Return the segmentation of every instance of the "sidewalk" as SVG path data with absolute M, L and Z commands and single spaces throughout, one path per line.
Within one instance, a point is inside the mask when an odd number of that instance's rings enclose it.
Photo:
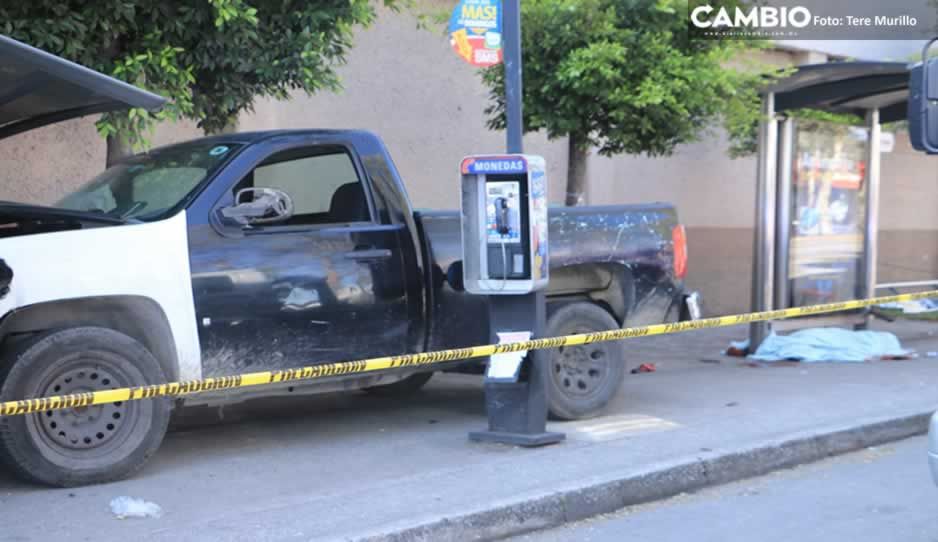
M 924 355 L 938 349 L 938 323 L 910 322 L 875 325 L 899 334 L 904 346 L 922 353 L 918 360 L 841 364 L 756 364 L 719 354 L 730 340 L 745 337 L 744 326 L 627 341 L 629 368 L 655 362 L 657 372 L 627 376 L 622 391 L 605 416 L 585 422 L 552 423 L 552 429 L 567 432 L 566 443 L 533 450 L 467 442 L 467 432 L 485 427 L 480 379 L 457 375 L 436 376 L 423 393 L 403 400 L 352 394 L 275 401 L 224 410 L 224 423 L 203 423 L 213 417 L 196 411 L 185 416 L 186 425 L 170 434 L 156 458 L 134 479 L 109 485 L 54 491 L 20 484 L 0 472 L 0 512 L 4 539 L 41 540 L 64 536 L 71 540 L 312 540 L 317 539 L 438 540 L 490 539 L 573 520 L 640 502 L 923 432 L 928 413 L 938 407 L 938 360 Z M 109 512 L 108 501 L 123 494 L 160 503 L 166 513 L 159 519 L 117 521 Z

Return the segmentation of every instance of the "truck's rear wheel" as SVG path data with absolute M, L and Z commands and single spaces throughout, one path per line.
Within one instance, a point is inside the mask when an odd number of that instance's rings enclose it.
M 26 480 L 56 486 L 71 486 L 106 482 L 123 478 L 138 470 L 159 446 L 166 432 L 172 406 L 169 399 L 148 399 L 0 418 L 0 456 L 15 473 Z M 91 327 L 80 327 L 51 332 L 19 348 L 14 358 L 4 361 L 0 398 L 4 401 L 103 390 L 164 382 L 166 378 L 159 364 L 149 351 L 134 339 L 110 329 Z
M 549 352 L 548 405 L 551 417 L 563 420 L 583 419 L 598 415 L 618 391 L 625 373 L 624 351 L 620 342 L 605 342 L 586 345 L 556 348 Z M 561 307 L 551 313 L 547 321 L 546 336 L 551 337 L 608 330 L 618 328 L 618 323 L 609 313 L 599 306 L 588 302 L 576 302 Z

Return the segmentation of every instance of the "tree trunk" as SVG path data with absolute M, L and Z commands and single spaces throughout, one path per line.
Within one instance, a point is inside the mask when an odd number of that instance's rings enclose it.
M 565 202 L 567 206 L 583 205 L 586 201 L 587 179 L 587 163 L 589 155 L 589 148 L 587 143 L 581 141 L 579 137 L 571 133 L 568 137 L 569 145 L 567 184 Z
M 132 146 L 127 136 L 119 133 L 107 136 L 106 141 L 106 167 L 110 167 L 120 160 L 133 154 Z
M 224 127 L 217 131 L 213 131 L 205 130 L 205 134 L 209 135 L 232 134 L 237 132 L 238 128 L 238 116 L 234 116 L 229 118 Z

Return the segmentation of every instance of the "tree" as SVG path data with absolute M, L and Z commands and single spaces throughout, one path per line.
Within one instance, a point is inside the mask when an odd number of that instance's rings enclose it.
M 581 204 L 586 184 L 586 167 L 589 150 L 595 147 L 601 155 L 632 154 L 669 155 L 677 145 L 695 140 L 719 117 L 726 115 L 731 133 L 750 129 L 758 115 L 757 72 L 726 67 L 737 52 L 757 44 L 712 40 L 691 40 L 687 34 L 687 0 L 526 0 L 522 2 L 522 41 L 525 131 L 545 130 L 549 138 L 569 137 L 569 156 L 566 204 Z M 484 69 L 483 80 L 490 89 L 489 128 L 500 129 L 505 127 L 504 72 L 501 66 Z
M 256 97 L 287 98 L 293 89 L 313 93 L 320 90 L 340 88 L 335 69 L 341 63 L 352 44 L 352 31 L 356 25 L 368 25 L 375 19 L 375 7 L 367 0 L 149 0 L 69 0 L 33 0 L 29 2 L 5 3 L 0 9 L 0 29 L 9 36 L 170 98 L 172 103 L 154 116 L 141 110 L 104 115 L 96 125 L 108 143 L 108 163 L 146 142 L 146 135 L 156 121 L 192 118 L 209 134 L 229 128 L 240 112 L 251 110 Z M 392 8 L 395 0 L 385 0 Z

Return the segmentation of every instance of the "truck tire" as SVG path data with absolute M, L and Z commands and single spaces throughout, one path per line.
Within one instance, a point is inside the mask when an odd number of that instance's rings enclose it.
M 620 342 L 603 342 L 577 346 L 556 348 L 549 351 L 548 390 L 547 396 L 549 412 L 552 418 L 562 420 L 577 420 L 597 416 L 618 391 L 625 374 L 624 350 Z M 546 329 L 546 336 L 551 337 L 616 329 L 620 326 L 609 313 L 598 305 L 587 302 L 575 302 L 560 307 L 549 313 Z
M 16 475 L 28 481 L 63 487 L 100 483 L 125 478 L 139 469 L 157 450 L 166 432 L 172 408 L 172 400 L 160 398 L 108 404 L 0 418 L 0 457 Z M 9 359 L 3 360 L 0 400 L 4 401 L 161 383 L 166 381 L 165 374 L 152 354 L 136 340 L 114 330 L 95 327 L 77 327 L 50 332 L 20 346 Z
M 364 392 L 379 396 L 398 396 L 407 395 L 418 391 L 433 377 L 433 371 L 429 372 L 417 373 L 398 381 L 392 383 L 363 388 Z

